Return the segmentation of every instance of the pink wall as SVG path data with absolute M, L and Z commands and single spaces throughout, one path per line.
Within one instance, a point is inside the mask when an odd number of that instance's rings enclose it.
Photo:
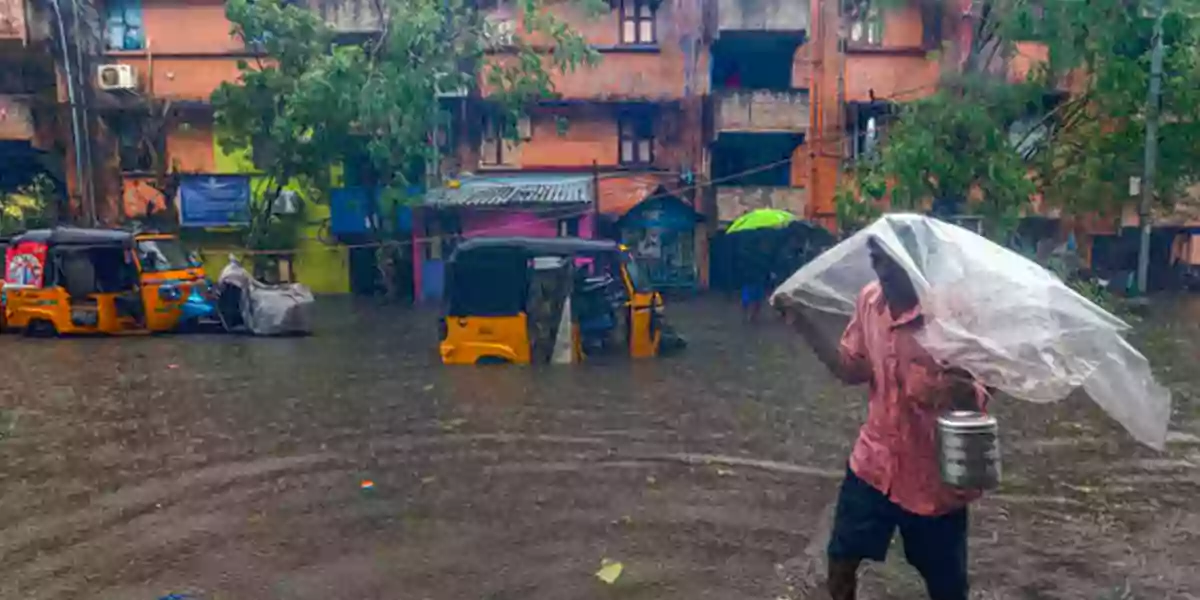
M 511 237 L 516 236 L 539 237 L 556 237 L 558 233 L 558 219 L 545 217 L 543 212 L 533 210 L 527 211 L 517 210 L 481 209 L 479 210 L 464 210 L 460 215 L 461 229 L 465 238 L 482 237 Z M 593 216 L 590 210 L 580 208 L 579 238 L 591 238 L 593 233 Z
M 459 214 L 460 224 L 464 238 L 487 237 L 558 237 L 558 218 L 548 218 L 544 210 L 462 209 Z M 433 300 L 432 293 L 427 293 L 423 272 L 425 260 L 424 256 L 427 245 L 424 210 L 413 210 L 413 265 L 415 296 L 417 302 Z M 567 214 L 580 217 L 579 237 L 587 239 L 593 238 L 595 225 L 592 209 L 589 205 Z

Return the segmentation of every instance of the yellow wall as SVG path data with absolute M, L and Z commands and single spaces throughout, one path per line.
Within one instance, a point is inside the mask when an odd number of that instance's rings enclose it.
M 309 223 L 305 228 L 294 259 L 293 268 L 297 281 L 311 288 L 314 293 L 337 294 L 350 293 L 349 268 L 349 252 L 345 246 L 324 244 L 319 238 L 320 229 L 330 216 L 329 205 L 310 202 L 306 204 L 306 218 Z M 214 169 L 216 173 L 255 173 L 248 150 L 225 151 L 214 137 Z M 214 279 L 227 263 L 229 244 L 214 242 L 203 246 L 206 270 Z M 265 182 L 265 177 L 251 177 L 251 190 L 258 190 Z M 295 189 L 289 184 L 288 189 Z

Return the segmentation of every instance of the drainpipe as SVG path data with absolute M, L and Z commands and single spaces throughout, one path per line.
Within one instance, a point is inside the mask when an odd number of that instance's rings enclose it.
M 79 107 L 76 96 L 74 75 L 71 64 L 71 57 L 68 48 L 65 28 L 58 0 L 50 0 L 55 13 L 57 27 L 59 34 L 69 101 L 71 112 L 71 118 L 72 134 L 75 147 L 74 152 L 77 185 L 85 197 L 83 203 L 85 218 L 90 225 L 94 220 L 94 214 L 91 213 L 89 204 L 86 198 L 88 194 L 86 187 L 83 183 L 84 174 L 83 159 L 81 148 L 83 144 L 79 122 Z
M 81 44 L 77 43 L 75 47 L 79 80 L 81 87 L 79 96 L 80 104 L 80 118 L 84 138 L 87 142 L 84 146 L 84 163 L 90 175 L 86 180 L 87 192 L 85 199 L 89 205 L 90 225 L 95 226 L 98 220 L 95 202 L 96 194 L 94 172 L 94 162 L 92 152 L 92 134 L 90 130 L 91 122 L 89 111 L 89 99 L 87 83 L 86 64 Z M 79 6 L 79 0 L 72 0 L 73 17 L 77 38 L 79 35 L 81 20 Z

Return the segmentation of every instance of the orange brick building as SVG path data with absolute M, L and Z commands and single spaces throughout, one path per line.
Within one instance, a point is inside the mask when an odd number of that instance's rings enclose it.
M 530 107 L 519 126 L 517 140 L 504 139 L 489 120 L 486 96 L 444 101 L 456 117 L 450 151 L 441 163 L 443 176 L 462 186 L 456 190 L 434 190 L 435 203 L 416 220 L 414 270 L 422 298 L 437 298 L 441 264 L 450 248 L 447 239 L 485 235 L 594 235 L 622 239 L 647 264 L 650 277 L 659 285 L 693 288 L 707 286 L 707 231 L 702 186 L 705 174 L 705 101 L 708 91 L 708 57 L 705 51 L 703 0 L 613 0 L 604 14 L 588 15 L 566 3 L 549 3 L 548 9 L 578 32 L 600 56 L 599 63 L 566 73 L 552 72 L 554 97 Z M 500 2 L 486 16 L 498 25 L 519 20 L 510 3 Z M 555 191 L 576 189 L 574 208 L 545 199 L 562 196 Z M 497 47 L 490 60 L 503 61 L 507 55 L 503 47 Z M 664 214 L 679 217 L 659 223 Z
M 744 211 L 767 206 L 784 208 L 833 226 L 834 198 L 844 164 L 882 144 L 889 106 L 933 93 L 943 70 L 958 68 L 969 41 L 969 5 L 882 10 L 863 2 L 772 0 L 610 0 L 607 13 L 587 16 L 555 1 L 550 8 L 582 34 L 602 58 L 597 66 L 553 76 L 557 98 L 530 108 L 517 141 L 499 139 L 488 123 L 486 99 L 477 94 L 443 101 L 455 116 L 440 165 L 440 176 L 466 183 L 482 181 L 517 188 L 554 181 L 580 187 L 591 214 L 581 220 L 585 230 L 556 218 L 538 224 L 540 233 L 594 233 L 649 245 L 665 284 L 704 288 L 710 283 L 711 236 Z M 245 153 L 226 154 L 216 143 L 208 97 L 221 82 L 237 77 L 236 61 L 249 53 L 231 34 L 221 0 L 100 0 L 102 48 L 85 77 L 91 83 L 100 64 L 129 66 L 133 82 L 128 92 L 91 90 L 92 138 L 100 148 L 93 160 L 96 212 L 104 222 L 121 222 L 165 201 L 148 183 L 149 152 L 158 152 L 180 173 L 254 175 Z M 347 252 L 316 242 L 298 261 L 308 263 L 298 273 L 324 292 L 346 289 Z M 342 32 L 363 33 L 375 28 L 366 0 L 319 3 L 321 15 Z M 148 148 L 140 135 L 146 101 L 164 109 L 165 148 Z M 0 44 L 24 44 L 15 24 L 23 0 L 4 0 L 0 8 Z M 686 210 L 694 212 L 695 226 L 689 229 L 677 219 L 666 247 L 658 238 L 663 232 L 643 217 Z M 440 237 L 460 225 L 418 221 L 418 238 Z M 72 144 L 66 142 L 63 162 L 73 197 L 84 195 L 74 176 Z M 497 2 L 489 11 L 495 21 L 512 20 L 511 3 Z M 445 256 L 440 244 L 427 243 L 418 253 L 435 262 Z M 71 139 L 60 118 L 51 138 Z M 68 101 L 60 71 L 58 100 Z

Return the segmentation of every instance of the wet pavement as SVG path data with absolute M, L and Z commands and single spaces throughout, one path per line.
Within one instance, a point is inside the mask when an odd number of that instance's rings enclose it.
M 4 381 L 0 394 L 0 599 L 154 600 L 172 593 L 203 599 L 735 599 L 822 598 L 816 589 L 836 486 L 865 407 L 865 392 L 835 385 L 801 341 L 773 322 L 744 327 L 732 302 L 714 297 L 674 304 L 671 315 L 692 344 L 683 355 L 650 362 L 597 364 L 568 368 L 446 368 L 437 364 L 432 314 L 340 300 L 322 302 L 318 335 L 298 340 L 206 336 L 49 340 L 0 336 Z M 1200 302 L 1170 302 L 1142 339 L 1177 389 L 1173 441 L 1165 455 L 1137 446 L 1092 406 L 1076 400 L 1050 406 L 999 403 L 995 408 L 1003 426 L 1005 485 L 973 507 L 971 550 L 975 595 L 980 598 L 1199 598 L 1200 589 L 1200 362 Z M 919 587 L 898 553 L 868 574 L 862 595 L 869 600 L 920 598 Z M 604 558 L 622 562 L 625 571 L 611 586 L 593 576 Z

